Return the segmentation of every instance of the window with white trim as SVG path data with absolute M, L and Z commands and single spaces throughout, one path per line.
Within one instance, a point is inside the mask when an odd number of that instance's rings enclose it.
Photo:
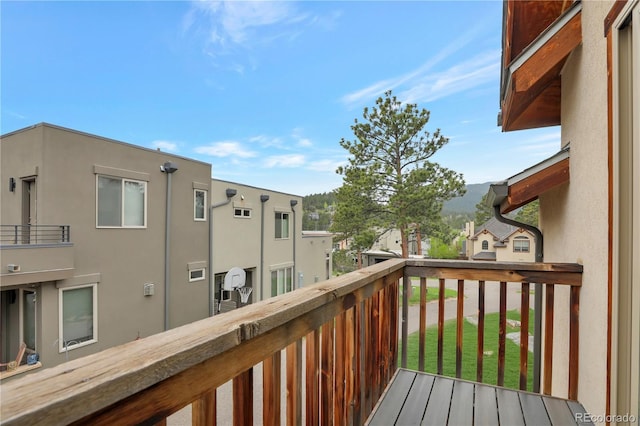
M 146 227 L 147 182 L 109 176 L 97 175 L 97 227 L 104 227 L 108 228 L 117 227 L 121 227 L 142 228 Z
M 292 291 L 293 287 L 293 267 L 287 267 L 285 268 L 277 269 L 271 271 L 271 297 L 276 296 L 288 292 Z
M 289 239 L 289 213 L 279 212 L 275 212 L 275 239 Z
M 206 214 L 207 210 L 206 206 L 207 200 L 207 191 L 199 189 L 194 189 L 194 221 L 206 221 Z
M 528 253 L 530 250 L 530 241 L 527 237 L 523 236 L 517 236 L 514 238 L 513 245 L 513 251 L 516 252 Z
M 198 269 L 193 269 L 189 270 L 189 282 L 192 282 L 204 280 L 205 278 L 206 273 L 205 272 L 205 268 L 196 268 Z
M 482 250 L 488 250 L 489 248 L 489 244 L 487 240 L 483 240 L 482 243 L 481 248 L 482 246 Z
M 97 342 L 97 284 L 93 284 L 59 289 L 59 351 L 61 352 Z
M 247 208 L 241 208 L 238 207 L 234 208 L 234 217 L 239 218 L 251 218 L 251 209 Z

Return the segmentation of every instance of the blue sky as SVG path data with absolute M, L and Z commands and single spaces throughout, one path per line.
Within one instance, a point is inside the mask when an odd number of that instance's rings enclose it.
M 463 174 L 467 184 L 503 180 L 555 153 L 560 147 L 560 130 L 556 127 L 524 132 L 502 133 L 496 123 L 499 107 L 502 1 L 346 1 L 212 2 L 162 1 L 52 2 L 1 2 L 0 132 L 4 134 L 42 121 L 211 163 L 214 178 L 300 195 L 329 191 L 340 186 L 343 179 L 334 170 L 347 159 L 347 152 L 338 144 L 341 138 L 352 140 L 351 124 L 389 88 L 402 101 L 416 103 L 432 112 L 427 130 L 440 129 L 451 141 L 431 159 Z

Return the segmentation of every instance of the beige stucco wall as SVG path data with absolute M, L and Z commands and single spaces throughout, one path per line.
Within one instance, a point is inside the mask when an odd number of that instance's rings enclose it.
M 213 268 L 215 274 L 226 273 L 233 267 L 255 270 L 252 297 L 253 302 L 270 297 L 271 293 L 270 275 L 272 270 L 287 267 L 294 266 L 294 237 L 296 248 L 296 263 L 306 256 L 301 250 L 302 214 L 302 197 L 227 181 L 213 179 L 212 184 L 212 205 L 221 204 L 213 209 Z M 290 218 L 290 232 L 288 239 L 275 239 L 275 212 L 288 213 Z M 251 218 L 234 217 L 234 208 L 251 209 Z M 225 192 L 227 188 L 235 189 L 237 193 L 227 204 L 223 204 L 227 199 Z M 263 262 L 261 266 L 261 235 L 264 241 Z M 260 195 L 268 195 L 269 199 L 262 205 Z M 264 278 L 260 279 L 260 270 L 264 270 Z M 291 200 L 295 200 L 297 203 L 292 209 Z M 264 226 L 262 216 L 264 210 Z
M 541 228 L 545 238 L 544 257 L 548 262 L 574 262 L 584 265 L 583 283 L 580 304 L 580 350 L 579 399 L 592 414 L 605 414 L 607 365 L 607 270 L 608 242 L 607 183 L 608 179 L 607 160 L 607 79 L 606 40 L 603 34 L 604 20 L 612 5 L 610 1 L 582 2 L 582 26 L 583 42 L 568 59 L 562 74 L 562 144 L 571 143 L 570 182 L 540 196 Z M 568 290 L 556 289 L 554 345 L 554 394 L 566 395 L 567 390 Z
M 307 286 L 330 278 L 332 271 L 332 234 L 328 233 L 316 232 L 309 231 L 303 233 L 297 259 L 297 270 L 302 279 L 301 286 Z M 325 259 L 324 263 L 321 259 Z
M 208 222 L 193 221 L 193 186 L 195 181 L 209 188 L 211 165 L 79 132 L 48 125 L 39 125 L 30 129 L 5 135 L 1 141 L 2 181 L 37 174 L 37 215 L 39 224 L 63 224 L 71 226 L 71 239 L 74 249 L 74 277 L 99 276 L 98 291 L 98 342 L 69 351 L 69 359 L 83 356 L 119 344 L 162 331 L 164 327 L 164 260 L 167 175 L 159 170 L 162 164 L 170 160 L 178 165 L 178 170 L 172 176 L 172 194 L 170 272 L 170 328 L 208 316 L 208 280 L 189 283 L 187 266 L 189 262 L 208 261 Z M 145 229 L 100 229 L 96 227 L 96 166 L 131 171 L 147 175 L 147 225 Z M 38 350 L 46 367 L 65 361 L 67 355 L 59 353 L 55 342 L 58 338 L 58 285 L 66 285 L 59 283 L 34 283 L 38 288 Z M 21 221 L 21 186 L 19 181 L 15 193 L 2 192 L 2 224 L 15 224 Z M 142 290 L 145 283 L 155 283 L 155 295 L 145 297 Z M 69 282 L 73 285 L 79 278 L 71 277 Z
M 526 231 L 519 231 L 519 230 L 510 235 L 504 246 L 496 249 L 496 261 L 513 262 L 535 262 L 535 241 L 533 235 Z M 530 246 L 529 252 L 514 252 L 513 247 L 513 243 L 516 237 L 520 236 L 528 238 Z

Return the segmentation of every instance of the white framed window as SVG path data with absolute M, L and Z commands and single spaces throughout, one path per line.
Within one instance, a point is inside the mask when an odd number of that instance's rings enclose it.
M 97 216 L 96 220 L 98 228 L 119 228 L 123 227 L 132 228 L 146 228 L 146 222 L 147 190 L 147 182 L 103 175 L 97 175 L 96 188 L 97 186 L 97 197 L 96 201 L 97 207 Z
M 279 212 L 275 212 L 275 239 L 289 239 L 289 213 Z
M 276 269 L 271 271 L 271 297 L 276 296 L 293 290 L 293 267 L 286 267 L 284 268 Z
M 207 203 L 207 191 L 199 189 L 194 189 L 194 221 L 206 221 Z
M 234 207 L 234 217 L 239 218 L 251 218 L 251 209 L 247 208 L 240 208 L 236 207 L 235 209 Z
M 98 323 L 97 300 L 97 283 L 85 285 L 65 288 L 59 288 L 59 352 L 63 352 L 97 342 L 97 327 Z
M 226 273 L 221 273 L 219 274 L 215 274 L 214 281 L 215 279 L 216 298 L 220 298 L 221 301 L 225 301 L 232 300 L 233 291 L 224 290 L 224 280 Z
M 482 243 L 481 248 L 482 246 L 482 250 L 488 250 L 489 248 L 489 244 L 487 240 L 483 240 Z
M 530 250 L 530 240 L 526 237 L 522 236 L 518 236 L 514 238 L 513 245 L 513 251 L 516 252 L 528 253 Z
M 193 269 L 189 270 L 189 282 L 200 281 L 204 280 L 206 275 L 205 270 L 205 268 L 196 268 L 198 269 Z

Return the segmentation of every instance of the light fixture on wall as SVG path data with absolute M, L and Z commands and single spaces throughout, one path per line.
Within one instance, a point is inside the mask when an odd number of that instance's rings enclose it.
M 9 191 L 11 192 L 15 192 L 16 182 L 14 178 L 12 177 L 10 177 L 9 180 Z

